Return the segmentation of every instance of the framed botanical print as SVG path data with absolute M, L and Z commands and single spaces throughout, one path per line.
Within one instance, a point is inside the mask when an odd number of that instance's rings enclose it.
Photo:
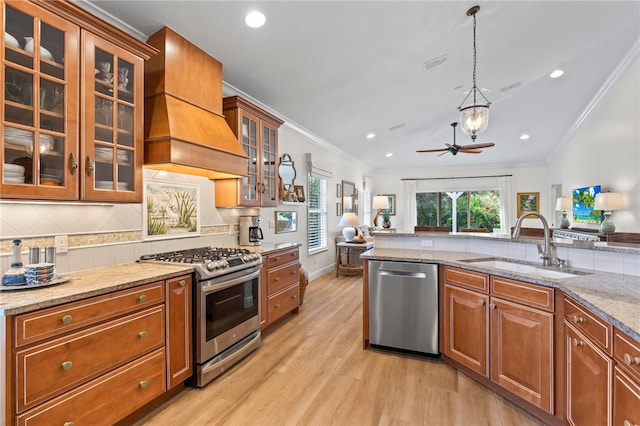
M 517 216 L 518 218 L 524 214 L 534 212 L 539 212 L 539 201 L 540 199 L 539 192 L 525 192 L 521 193 L 517 193 Z

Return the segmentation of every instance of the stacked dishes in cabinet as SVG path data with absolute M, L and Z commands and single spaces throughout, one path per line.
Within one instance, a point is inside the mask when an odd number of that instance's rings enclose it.
M 25 169 L 22 165 L 9 164 L 5 163 L 3 167 L 3 177 L 5 183 L 25 183 Z
M 10 144 L 24 147 L 27 154 L 31 155 L 33 152 L 33 132 L 29 131 L 7 127 L 4 132 L 5 142 Z M 50 135 L 42 134 L 41 133 L 39 141 L 39 149 L 40 153 L 45 153 L 54 149 L 54 137 Z

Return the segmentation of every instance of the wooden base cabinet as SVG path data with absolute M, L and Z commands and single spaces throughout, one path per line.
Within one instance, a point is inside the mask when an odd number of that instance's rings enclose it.
M 288 249 L 268 254 L 263 257 L 263 266 L 261 280 L 261 328 L 263 329 L 289 313 L 298 309 L 300 296 L 299 267 L 299 247 Z
M 8 393 L 14 396 L 10 402 L 11 412 L 7 414 L 7 423 L 23 425 L 78 424 L 112 424 L 125 418 L 186 380 L 192 373 L 191 296 L 192 275 L 185 275 L 163 281 L 155 282 L 99 296 L 10 317 L 13 332 L 10 344 L 12 380 Z
M 447 357 L 489 379 L 503 388 L 553 415 L 554 409 L 554 343 L 554 294 L 552 289 L 480 273 L 444 267 L 443 324 L 442 351 Z

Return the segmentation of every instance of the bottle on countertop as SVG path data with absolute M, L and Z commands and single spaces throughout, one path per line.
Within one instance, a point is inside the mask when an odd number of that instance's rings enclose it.
M 19 285 L 26 284 L 25 270 L 24 266 L 22 262 L 21 251 L 21 240 L 17 239 L 13 240 L 12 255 L 12 262 L 10 267 L 8 271 L 3 275 L 2 280 L 2 285 Z

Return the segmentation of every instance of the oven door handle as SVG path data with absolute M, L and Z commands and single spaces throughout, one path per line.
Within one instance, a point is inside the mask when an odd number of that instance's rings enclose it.
M 218 284 L 203 286 L 202 289 L 202 293 L 205 294 L 225 289 L 247 281 L 253 280 L 255 278 L 259 277 L 261 271 L 258 270 L 253 273 L 236 278 L 226 282 L 222 282 Z

